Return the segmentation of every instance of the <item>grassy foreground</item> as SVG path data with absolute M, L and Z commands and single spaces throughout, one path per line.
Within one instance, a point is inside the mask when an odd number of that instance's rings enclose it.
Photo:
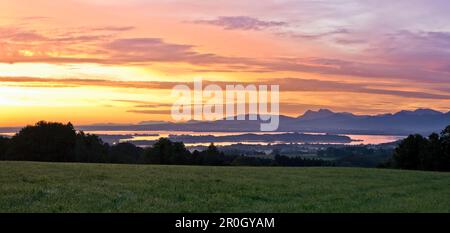
M 18 162 L 0 162 L 0 212 L 450 212 L 450 173 L 370 169 L 336 168 L 241 167 L 211 167 L 143 165 L 78 164 Z

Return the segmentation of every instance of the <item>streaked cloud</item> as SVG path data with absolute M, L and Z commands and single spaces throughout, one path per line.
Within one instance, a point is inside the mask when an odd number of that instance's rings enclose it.
M 4 117 L 0 117 L 0 126 L 6 119 L 24 119 L 18 109 L 7 109 L 3 106 L 38 106 L 36 116 L 55 116 L 56 121 L 67 112 L 48 108 L 70 104 L 84 110 L 84 117 L 77 117 L 81 122 L 93 118 L 99 120 L 88 107 L 105 106 L 102 118 L 116 117 L 115 121 L 144 120 L 155 112 L 162 121 L 165 101 L 170 88 L 177 84 L 190 82 L 194 77 L 203 77 L 206 85 L 213 82 L 220 85 L 232 84 L 235 79 L 240 83 L 281 84 L 284 110 L 292 113 L 309 108 L 332 108 L 337 110 L 373 113 L 430 106 L 448 112 L 450 83 L 450 28 L 449 1 L 436 0 L 431 3 L 419 0 L 375 1 L 340 0 L 334 1 L 261 0 L 241 1 L 199 1 L 195 0 L 173 1 L 156 0 L 152 1 L 80 0 L 61 1 L 45 0 L 36 1 L 16 0 L 0 0 L 0 101 Z M 153 101 L 145 101 L 149 95 Z
M 221 16 L 217 18 L 210 20 L 196 20 L 192 22 L 199 24 L 203 24 L 217 26 L 221 27 L 227 30 L 261 30 L 269 28 L 285 26 L 289 24 L 281 21 L 267 21 L 247 16 Z
M 388 95 L 406 98 L 429 99 L 438 99 L 450 100 L 450 95 L 443 93 L 442 94 L 417 91 L 407 91 L 384 88 L 386 89 L 370 87 L 371 83 L 353 83 L 334 81 L 327 81 L 311 79 L 287 78 L 277 78 L 275 79 L 262 80 L 257 83 L 233 82 L 221 82 L 204 80 L 203 85 L 215 84 L 220 86 L 225 90 L 227 85 L 236 85 L 241 84 L 245 86 L 249 84 L 264 85 L 271 85 L 275 84 L 280 85 L 280 91 L 285 92 L 342 92 L 361 93 L 381 95 Z M 34 87 L 56 87 L 93 86 L 103 87 L 126 88 L 149 89 L 171 89 L 175 86 L 181 84 L 187 85 L 193 89 L 193 82 L 181 82 L 169 81 L 165 82 L 159 81 L 122 81 L 95 79 L 65 79 L 47 78 L 25 77 L 0 77 L 0 83 L 10 83 L 14 86 L 20 86 L 24 85 L 31 86 L 38 84 Z M 142 106 L 153 106 L 154 103 L 142 102 L 135 102 Z M 133 101 L 119 100 L 114 101 L 119 101 L 133 103 Z
M 283 32 L 277 33 L 280 35 L 289 36 L 294 38 L 311 39 L 317 39 L 334 36 L 339 35 L 343 35 L 350 34 L 350 32 L 349 30 L 344 28 L 339 28 L 341 29 L 336 29 L 329 31 L 315 33 L 289 32 Z

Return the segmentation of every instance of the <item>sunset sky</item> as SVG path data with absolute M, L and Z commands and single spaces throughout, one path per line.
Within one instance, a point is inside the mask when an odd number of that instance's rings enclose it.
M 309 109 L 328 108 L 335 111 L 347 111 L 359 114 L 373 114 L 395 112 L 403 109 L 430 108 L 446 112 L 450 110 L 450 2 L 446 0 L 424 1 L 420 0 L 312 1 L 257 0 L 251 1 L 207 0 L 132 0 L 128 1 L 110 0 L 0 0 L 0 126 L 20 126 L 41 120 L 71 122 L 75 124 L 106 123 L 133 123 L 152 120 L 170 120 L 170 107 L 174 100 L 170 95 L 173 85 L 190 82 L 198 77 L 216 84 L 226 83 L 280 84 L 281 114 L 297 116 Z

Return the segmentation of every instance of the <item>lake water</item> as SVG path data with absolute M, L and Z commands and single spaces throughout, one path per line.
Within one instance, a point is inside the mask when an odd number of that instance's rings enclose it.
M 152 140 L 155 140 L 161 137 L 167 137 L 170 135 L 184 135 L 203 136 L 207 135 L 222 136 L 229 136 L 249 133 L 256 134 L 275 134 L 291 133 L 289 132 L 203 132 L 181 131 L 86 131 L 86 133 L 96 134 L 111 135 L 132 135 L 132 139 L 120 140 L 123 141 Z M 348 143 L 344 143 L 347 145 L 357 145 L 364 144 L 362 145 L 387 143 L 396 141 L 405 138 L 405 136 L 393 135 L 363 135 L 345 134 L 341 134 L 349 137 L 355 141 Z M 266 145 L 270 143 L 266 142 L 242 142 L 242 144 L 257 144 Z M 194 146 L 207 145 L 210 143 L 186 143 L 187 146 Z M 217 142 L 216 145 L 227 145 L 236 144 L 236 142 Z M 1 135 L 11 136 L 14 135 L 14 131 L 9 133 L 4 133 L 0 134 Z M 324 133 L 317 133 L 303 132 L 306 134 L 326 134 Z M 273 141 L 275 142 L 269 142 L 272 144 L 281 142 Z
M 88 133 L 96 134 L 115 135 L 133 135 L 132 139 L 123 140 L 123 141 L 152 140 L 156 140 L 161 137 L 167 137 L 170 135 L 184 135 L 203 136 L 207 135 L 222 136 L 230 136 L 244 134 L 248 133 L 257 134 L 271 134 L 273 135 L 287 133 L 293 133 L 291 132 L 203 132 L 181 131 L 89 131 Z M 362 144 L 366 145 L 371 144 L 377 144 L 393 142 L 402 139 L 406 136 L 392 135 L 362 135 L 344 134 L 340 134 L 347 136 L 356 141 L 344 144 L 351 145 L 358 145 Z M 259 144 L 263 145 L 270 144 L 267 142 L 240 142 L 243 144 Z M 186 143 L 187 146 L 194 146 L 207 145 L 210 143 Z M 220 145 L 227 145 L 236 144 L 236 142 L 217 142 L 213 144 Z M 317 133 L 303 132 L 306 134 L 320 134 L 325 135 L 325 133 Z M 275 141 L 269 143 L 283 143 Z

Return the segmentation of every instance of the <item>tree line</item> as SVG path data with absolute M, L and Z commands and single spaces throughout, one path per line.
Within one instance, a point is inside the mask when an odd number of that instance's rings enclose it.
M 346 167 L 376 167 L 383 163 L 387 160 L 391 158 L 393 153 L 393 149 L 389 148 L 377 147 L 372 147 L 364 145 L 355 145 L 353 146 L 333 147 L 329 147 L 323 150 L 318 150 L 317 154 L 320 158 L 324 158 L 333 159 L 335 166 Z
M 70 162 L 103 163 L 146 164 L 191 165 L 207 165 L 224 166 L 228 165 L 243 166 L 326 166 L 333 165 L 326 161 L 315 159 L 305 159 L 298 157 L 292 158 L 278 154 L 274 156 L 274 159 L 251 157 L 240 155 L 226 155 L 212 144 L 205 150 L 201 151 L 189 151 L 182 142 L 174 142 L 166 138 L 161 138 L 151 146 L 146 148 L 141 148 L 129 143 L 119 143 L 112 145 L 103 142 L 98 136 L 91 134 L 86 134 L 81 131 L 77 132 L 71 123 L 66 124 L 41 121 L 32 126 L 27 126 L 21 130 L 11 138 L 0 137 L 0 160 L 36 161 L 53 162 Z
M 369 149 L 361 147 L 333 148 L 318 152 L 321 157 L 334 157 L 333 161 L 318 159 L 310 159 L 299 157 L 292 157 L 281 155 L 275 151 L 272 158 L 265 158 L 240 155 L 225 154 L 212 144 L 205 150 L 201 151 L 196 150 L 192 152 L 188 150 L 182 142 L 174 142 L 166 138 L 161 138 L 150 147 L 142 148 L 130 143 L 119 143 L 112 145 L 103 142 L 98 136 L 80 131 L 76 131 L 71 123 L 65 124 L 41 121 L 33 126 L 26 126 L 11 138 L 0 137 L 0 160 L 60 162 L 111 163 L 140 164 L 195 165 L 236 166 L 347 166 L 353 164 L 364 167 L 373 167 L 379 162 L 379 167 L 417 170 L 450 171 L 450 126 L 446 127 L 440 134 L 433 133 L 427 137 L 418 134 L 409 136 L 400 142 L 391 155 L 390 151 Z
M 442 171 L 450 171 L 450 126 L 448 126 L 439 134 L 433 133 L 427 137 L 418 134 L 410 135 L 400 143 L 394 151 L 393 156 L 386 163 L 381 165 L 381 167 L 398 168 L 402 169 L 417 170 Z

